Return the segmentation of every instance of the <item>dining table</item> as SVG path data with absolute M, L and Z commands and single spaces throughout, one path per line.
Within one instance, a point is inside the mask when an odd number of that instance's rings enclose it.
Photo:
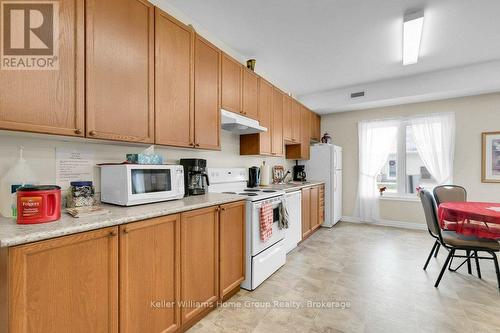
M 473 236 L 495 240 L 500 240 L 500 203 L 476 202 L 447 202 L 439 205 L 438 210 L 438 217 L 440 225 L 443 230 L 450 230 L 468 236 Z

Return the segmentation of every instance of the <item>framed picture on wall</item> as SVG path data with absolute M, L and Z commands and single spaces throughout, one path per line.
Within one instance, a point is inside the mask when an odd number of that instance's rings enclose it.
M 482 182 L 493 182 L 500 183 L 500 132 L 486 132 L 482 134 Z

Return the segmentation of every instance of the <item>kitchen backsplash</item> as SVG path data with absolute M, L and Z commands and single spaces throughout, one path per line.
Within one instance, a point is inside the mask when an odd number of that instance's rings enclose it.
M 7 132 L 0 132 L 0 175 L 4 174 L 15 162 L 19 154 L 19 147 L 24 147 L 24 157 L 35 174 L 37 184 L 55 184 L 56 180 L 56 148 L 65 148 L 92 152 L 95 164 L 110 162 L 124 162 L 126 153 L 137 153 L 143 151 L 147 146 L 134 145 L 110 142 L 99 142 L 70 138 L 25 134 L 18 134 Z M 174 148 L 155 146 L 155 151 L 166 158 L 167 163 L 172 164 L 178 163 L 180 158 L 199 158 L 206 159 L 208 167 L 243 167 L 260 166 L 264 160 L 271 166 L 281 164 L 288 170 L 292 170 L 293 162 L 279 157 L 239 156 L 239 136 L 222 130 L 221 135 L 222 151 L 210 151 Z M 95 166 L 93 182 L 96 188 L 96 192 L 100 192 L 100 175 L 99 168 Z

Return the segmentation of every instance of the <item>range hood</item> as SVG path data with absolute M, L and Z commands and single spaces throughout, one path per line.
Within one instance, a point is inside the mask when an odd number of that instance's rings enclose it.
M 222 129 L 228 131 L 242 135 L 247 134 L 251 134 L 263 132 L 267 132 L 267 128 L 260 126 L 259 122 L 253 119 L 231 112 L 221 109 L 221 125 Z

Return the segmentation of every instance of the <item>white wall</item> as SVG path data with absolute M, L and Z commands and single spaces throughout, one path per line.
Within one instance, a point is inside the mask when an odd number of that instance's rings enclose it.
M 344 165 L 343 180 L 344 184 L 343 201 L 343 210 L 345 216 L 352 216 L 355 203 L 358 179 L 358 136 L 357 123 L 361 120 L 385 118 L 442 112 L 456 112 L 456 145 L 454 171 L 454 182 L 467 188 L 470 201 L 479 201 L 500 202 L 500 184 L 481 183 L 481 132 L 500 131 L 500 93 L 490 94 L 436 101 L 411 104 L 333 114 L 322 116 L 322 133 L 327 132 L 331 134 L 335 143 L 343 147 L 343 161 Z M 425 223 L 423 213 L 419 202 L 390 201 L 384 200 L 380 203 L 382 219 L 418 223 Z
M 68 147 L 72 149 L 85 149 L 94 153 L 95 163 L 116 162 L 121 162 L 125 160 L 125 154 L 139 152 L 145 149 L 148 145 L 138 145 L 109 142 L 100 142 L 90 139 L 68 138 L 36 134 L 28 134 L 0 131 L 0 177 L 15 163 L 20 145 L 24 147 L 24 156 L 35 173 L 40 184 L 55 184 L 55 153 L 56 147 Z M 168 163 L 178 163 L 180 158 L 202 158 L 207 160 L 208 167 L 241 167 L 260 166 L 264 159 L 271 166 L 278 164 L 290 169 L 293 165 L 292 161 L 287 161 L 283 158 L 275 157 L 239 156 L 239 136 L 229 132 L 221 131 L 221 151 L 208 151 L 197 149 L 182 149 L 156 146 L 155 150 L 166 157 Z M 99 192 L 99 169 L 95 167 L 94 181 Z

